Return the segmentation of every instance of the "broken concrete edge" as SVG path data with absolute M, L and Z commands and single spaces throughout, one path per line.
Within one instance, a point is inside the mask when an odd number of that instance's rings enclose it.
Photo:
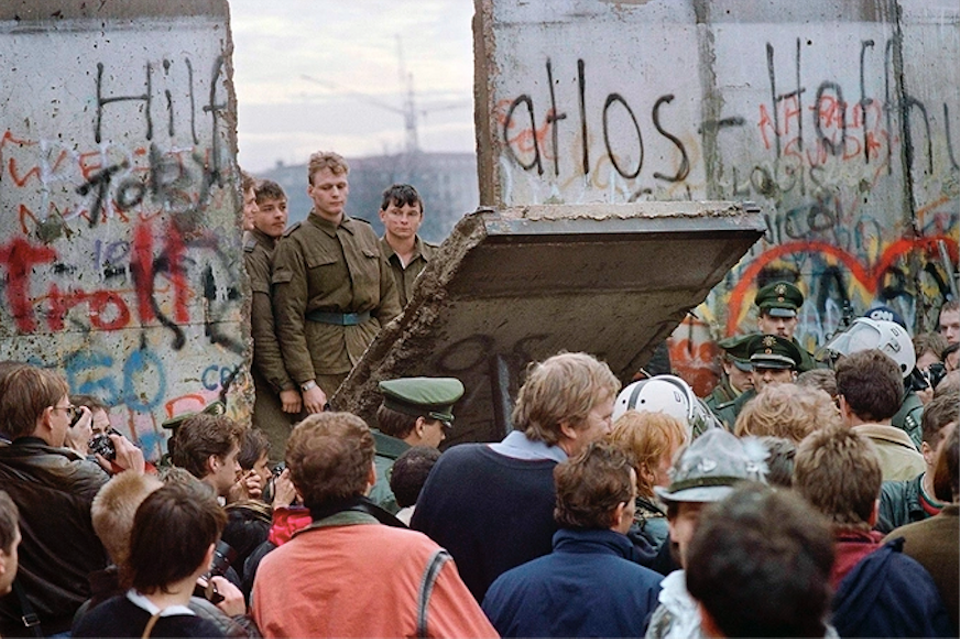
M 381 399 L 376 385 L 381 381 L 397 377 L 396 371 L 400 363 L 427 356 L 435 341 L 431 333 L 422 329 L 434 325 L 439 318 L 438 303 L 447 296 L 447 287 L 464 262 L 464 257 L 488 236 L 482 215 L 490 209 L 480 209 L 462 218 L 419 276 L 413 295 L 401 315 L 382 329 L 329 402 L 334 409 L 349 411 L 362 417 L 372 426 L 376 425 L 375 415 Z
M 483 205 L 490 205 L 501 201 L 500 183 L 496 177 L 498 152 L 494 140 L 498 130 L 495 121 L 495 114 L 490 106 L 496 88 L 494 78 L 500 77 L 500 70 L 497 66 L 495 52 L 496 38 L 492 27 L 493 17 L 492 0 L 474 0 L 475 13 L 472 21 L 474 48 L 474 116 L 477 156 L 478 160 L 477 167 L 479 187 L 479 202 Z
M 746 205 L 728 201 L 657 201 L 642 203 L 641 215 L 637 214 L 637 206 L 633 205 L 603 203 L 579 205 L 574 204 L 556 205 L 529 205 L 506 208 L 498 210 L 501 219 L 558 220 L 568 219 L 570 210 L 575 209 L 584 217 L 599 220 L 648 218 L 705 217 L 736 217 L 743 214 Z

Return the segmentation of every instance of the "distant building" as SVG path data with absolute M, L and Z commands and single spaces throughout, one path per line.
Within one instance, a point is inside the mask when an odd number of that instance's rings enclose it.
M 468 153 L 422 153 L 347 159 L 350 169 L 350 192 L 347 209 L 349 215 L 370 221 L 379 236 L 384 232 L 378 216 L 382 192 L 393 183 L 410 183 L 416 187 L 424 201 L 426 214 L 420 234 L 426 240 L 438 243 L 442 242 L 462 216 L 475 210 L 479 202 L 476 156 Z M 274 180 L 284 188 L 289 198 L 290 223 L 305 219 L 312 205 L 306 193 L 307 165 L 279 165 L 273 169 L 258 173 L 256 177 Z

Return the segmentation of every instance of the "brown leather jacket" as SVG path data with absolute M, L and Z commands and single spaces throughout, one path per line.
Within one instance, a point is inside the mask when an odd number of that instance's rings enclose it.
M 102 569 L 108 564 L 106 553 L 92 527 L 90 510 L 94 496 L 110 477 L 98 466 L 82 458 L 71 450 L 49 446 L 39 438 L 25 437 L 0 447 L 0 487 L 8 493 L 19 509 L 22 540 L 19 550 L 19 567 L 17 579 L 25 591 L 29 602 L 40 619 L 43 632 L 47 635 L 69 630 L 74 613 L 90 595 L 88 576 L 92 571 Z M 0 636 L 30 636 L 20 620 L 21 613 L 17 597 L 12 594 L 0 599 Z

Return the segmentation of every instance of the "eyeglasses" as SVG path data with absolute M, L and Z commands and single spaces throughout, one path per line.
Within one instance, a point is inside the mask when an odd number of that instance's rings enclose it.
M 80 408 L 71 404 L 66 405 L 68 406 L 50 406 L 55 411 L 60 410 L 64 410 L 71 422 L 75 419 Z

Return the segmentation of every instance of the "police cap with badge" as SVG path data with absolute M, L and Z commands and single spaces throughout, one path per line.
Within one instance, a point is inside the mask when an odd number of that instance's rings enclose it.
M 758 307 L 761 314 L 765 313 L 773 317 L 793 318 L 797 316 L 797 312 L 804 302 L 804 297 L 799 288 L 790 282 L 778 281 L 769 284 L 758 290 L 755 299 L 755 303 Z
M 754 368 L 768 369 L 791 370 L 798 370 L 802 363 L 802 355 L 798 347 L 790 340 L 776 335 L 764 334 L 753 335 L 750 344 L 750 361 Z
M 451 427 L 454 420 L 453 406 L 464 394 L 463 384 L 456 378 L 411 377 L 378 382 L 383 398 L 383 404 L 385 408 L 404 414 L 439 421 L 447 428 Z
M 724 351 L 724 358 L 729 361 L 741 371 L 745 372 L 749 372 L 753 369 L 750 360 L 750 346 L 754 335 L 741 335 L 726 338 L 718 341 L 716 345 Z

